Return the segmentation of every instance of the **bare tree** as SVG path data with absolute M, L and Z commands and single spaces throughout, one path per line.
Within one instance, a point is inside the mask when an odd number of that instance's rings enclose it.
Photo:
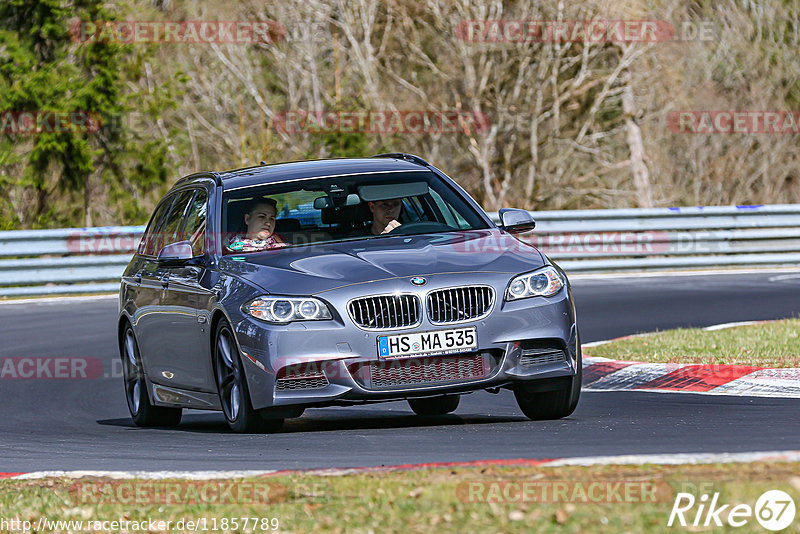
M 273 20 L 286 30 L 273 43 L 164 46 L 142 84 L 155 87 L 179 69 L 191 78 L 177 108 L 144 126 L 168 141 L 176 176 L 201 168 L 233 167 L 246 162 L 289 160 L 338 154 L 339 147 L 315 132 L 288 133 L 275 127 L 275 118 L 284 111 L 455 110 L 490 119 L 488 124 L 462 122 L 457 133 L 433 132 L 424 134 L 360 132 L 366 152 L 387 149 L 417 152 L 446 169 L 489 210 L 511 205 L 535 209 L 781 202 L 799 201 L 797 135 L 766 134 L 750 135 L 676 134 L 665 126 L 670 111 L 713 109 L 797 109 L 800 104 L 798 39 L 800 7 L 794 2 L 756 3 L 728 0 L 692 7 L 678 0 L 616 2 L 596 0 L 580 4 L 549 0 L 529 2 L 430 0 L 423 5 L 405 0 L 310 0 L 287 2 L 249 0 L 239 5 L 174 1 L 143 10 L 140 18 Z M 652 43 L 566 39 L 469 41 L 464 34 L 465 22 L 506 20 L 559 22 L 626 19 L 668 21 L 680 32 L 674 41 Z M 711 24 L 714 38 L 681 40 L 684 26 Z M 110 214 L 96 212 L 96 220 L 105 222 Z

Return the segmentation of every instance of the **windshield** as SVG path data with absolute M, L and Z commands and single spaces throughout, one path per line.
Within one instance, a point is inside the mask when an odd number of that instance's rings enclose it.
M 294 246 L 362 239 L 379 239 L 392 236 L 485 229 L 489 226 L 461 195 L 430 171 L 417 172 L 384 173 L 300 180 L 287 183 L 250 187 L 226 192 L 223 197 L 223 247 L 226 254 L 256 252 Z

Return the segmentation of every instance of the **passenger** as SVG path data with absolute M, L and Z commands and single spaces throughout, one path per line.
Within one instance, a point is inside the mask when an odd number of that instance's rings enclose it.
M 374 202 L 368 202 L 369 208 L 373 216 L 373 223 L 370 230 L 373 235 L 379 235 L 388 233 L 402 225 L 399 221 L 402 202 L 399 198 L 398 199 L 382 200 Z
M 288 246 L 274 230 L 276 225 L 277 203 L 274 199 L 253 199 L 248 206 L 244 216 L 245 234 L 236 234 L 229 242 L 228 249 L 237 252 L 255 252 Z

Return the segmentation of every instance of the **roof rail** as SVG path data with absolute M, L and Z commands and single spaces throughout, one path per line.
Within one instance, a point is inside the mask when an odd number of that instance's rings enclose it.
M 428 167 L 430 166 L 430 164 L 418 156 L 412 154 L 402 153 L 383 153 L 371 156 L 377 158 L 392 158 L 405 160 L 409 161 Z
M 221 186 L 222 182 L 221 177 L 219 173 L 214 171 L 202 171 L 185 176 L 180 178 L 174 183 L 172 187 L 178 186 L 185 182 L 200 178 L 206 178 L 213 179 L 217 186 Z

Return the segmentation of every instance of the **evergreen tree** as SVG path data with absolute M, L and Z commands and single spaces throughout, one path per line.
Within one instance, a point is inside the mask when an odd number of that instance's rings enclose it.
M 169 99 L 131 88 L 140 77 L 147 49 L 140 45 L 123 44 L 107 39 L 74 39 L 69 30 L 83 21 L 111 21 L 118 16 L 99 0 L 6 0 L 0 7 L 0 110 L 11 111 L 53 112 L 67 117 L 67 127 L 59 127 L 55 115 L 44 114 L 44 130 L 31 134 L 4 130 L 7 142 L 0 144 L 0 180 L 22 188 L 32 199 L 19 222 L 25 226 L 43 226 L 82 223 L 90 226 L 93 222 L 93 204 L 112 202 L 124 218 L 118 222 L 140 222 L 144 214 L 135 198 L 166 180 L 166 147 L 163 141 L 144 138 L 130 127 L 125 119 L 132 110 L 148 109 L 155 114 L 172 103 Z M 6 213 L 13 202 L 6 197 Z M 0 225 L 4 213 L 0 207 Z

